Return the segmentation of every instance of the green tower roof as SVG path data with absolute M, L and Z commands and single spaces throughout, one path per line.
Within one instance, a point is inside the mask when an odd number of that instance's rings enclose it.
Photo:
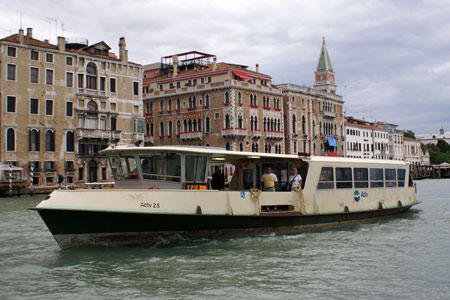
M 333 72 L 333 68 L 327 50 L 325 42 L 325 37 L 323 37 L 323 42 L 321 51 L 317 67 L 317 71 L 323 71 L 328 70 Z

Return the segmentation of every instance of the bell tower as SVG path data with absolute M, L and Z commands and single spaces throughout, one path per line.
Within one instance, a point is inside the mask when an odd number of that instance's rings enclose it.
M 335 74 L 328 54 L 325 41 L 325 37 L 323 37 L 323 41 L 318 63 L 315 74 L 315 81 L 313 85 L 315 89 L 333 94 L 337 93 L 336 92 Z

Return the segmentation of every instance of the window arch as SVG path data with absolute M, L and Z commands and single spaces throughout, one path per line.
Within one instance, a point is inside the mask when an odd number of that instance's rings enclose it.
M 254 105 L 257 106 L 258 106 L 258 102 L 257 95 L 254 95 Z
M 88 89 L 92 89 L 96 90 L 97 88 L 97 66 L 92 62 L 91 62 L 87 64 L 86 71 L 86 88 Z
M 181 124 L 180 120 L 177 120 L 176 135 L 180 135 L 181 128 Z
M 243 128 L 243 120 L 242 115 L 239 115 L 238 118 L 238 128 Z
M 195 118 L 193 121 L 193 131 L 196 132 L 197 130 L 197 121 Z
M 192 121 L 190 118 L 188 121 L 188 132 L 192 132 L 192 127 L 193 129 L 192 125 Z
M 74 135 L 73 131 L 67 131 L 66 134 L 66 152 L 74 152 Z
M 198 120 L 198 131 L 199 131 L 203 130 L 201 128 L 201 122 L 202 124 L 200 117 Z
M 209 95 L 206 95 L 205 98 L 205 107 L 209 107 L 210 103 L 210 99 Z
M 302 130 L 303 134 L 306 134 L 306 120 L 304 116 L 302 116 Z
M 238 94 L 238 101 L 239 105 L 242 105 L 242 96 L 240 91 Z
M 172 121 L 169 121 L 168 126 L 168 135 L 171 136 L 173 135 L 173 130 Z
M 210 132 L 210 119 L 208 115 L 205 120 L 205 132 Z
M 6 134 L 7 141 L 7 145 L 6 150 L 9 151 L 15 151 L 15 130 L 12 128 L 8 128 Z
M 267 107 L 266 102 L 266 98 L 267 97 L 263 96 L 263 107 Z
M 162 99 L 160 102 L 160 112 L 162 113 L 164 110 L 164 104 Z
M 40 135 L 38 130 L 36 129 L 31 129 L 29 132 L 29 151 L 40 151 Z
M 160 124 L 160 135 L 159 133 L 160 137 L 162 137 L 164 136 L 164 122 L 161 121 Z
M 226 92 L 225 93 L 225 103 L 228 104 L 230 103 L 229 99 L 229 95 L 228 91 Z
M 251 126 L 250 125 L 251 128 L 249 129 L 253 130 L 254 128 L 254 122 L 253 124 L 254 120 L 253 116 L 252 115 L 250 120 Z
M 177 98 L 176 107 L 177 110 L 179 110 L 181 105 L 180 104 L 180 98 Z
M 293 114 L 292 126 L 292 130 L 294 134 L 297 133 L 297 123 L 296 116 L 297 115 Z
M 277 126 L 277 131 L 280 132 L 281 132 L 281 123 L 280 119 L 278 119 Z
M 258 125 L 258 118 L 256 115 L 254 118 L 254 129 L 257 130 L 259 126 Z
M 268 128 L 267 123 L 267 121 L 265 117 L 263 119 L 264 132 L 265 131 L 269 130 L 266 128 Z
M 54 152 L 55 150 L 55 136 L 53 131 L 51 130 L 47 130 L 45 135 L 46 149 L 47 152 Z
M 187 120 L 184 120 L 184 132 L 188 132 L 188 127 Z
M 254 105 L 253 98 L 253 94 L 250 94 L 250 105 Z
M 226 113 L 225 122 L 225 128 L 227 129 L 231 128 L 230 120 L 230 116 L 227 114 Z
M 152 122 L 150 125 L 150 135 L 153 136 L 154 134 L 154 126 Z

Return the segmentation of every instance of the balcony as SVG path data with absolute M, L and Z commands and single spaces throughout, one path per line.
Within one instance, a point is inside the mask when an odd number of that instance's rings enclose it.
M 133 140 L 136 141 L 144 141 L 144 133 L 133 133 Z
M 104 130 L 100 129 L 96 129 L 78 128 L 77 131 L 77 138 L 80 139 L 100 139 L 113 140 L 117 140 L 121 139 L 121 131 Z
M 324 111 L 324 117 L 330 118 L 334 118 L 336 117 L 336 113 L 334 112 L 328 111 Z
M 154 136 L 150 135 L 146 135 L 145 137 L 144 135 L 144 143 L 149 143 L 154 144 Z
M 180 136 L 182 140 L 193 140 L 197 139 L 201 140 L 203 139 L 203 135 L 201 131 L 197 131 L 193 132 L 182 132 Z
M 247 136 L 247 129 L 243 128 L 223 128 L 222 131 L 222 136 L 225 137 L 243 137 Z
M 258 138 L 262 137 L 262 131 L 257 129 L 252 129 L 251 132 L 251 136 L 254 138 Z
M 283 139 L 284 137 L 284 132 L 282 131 L 264 131 L 265 138 L 270 139 Z

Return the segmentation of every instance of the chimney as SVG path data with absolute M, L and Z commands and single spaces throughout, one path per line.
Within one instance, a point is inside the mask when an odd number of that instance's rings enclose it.
M 217 59 L 214 55 L 213 62 L 213 70 L 214 72 L 217 68 Z
M 32 28 L 27 28 L 27 37 L 32 38 L 32 34 L 33 30 Z
M 58 45 L 59 51 L 64 52 L 65 50 L 65 37 L 58 36 Z
M 126 44 L 125 39 L 124 37 L 120 37 L 119 44 L 119 59 L 124 62 L 127 62 L 128 60 L 128 53 L 126 49 Z
M 259 64 L 256 64 L 255 69 L 256 72 L 259 73 Z
M 178 67 L 178 56 L 174 55 L 173 57 L 172 55 L 173 67 L 173 72 L 172 76 L 174 79 L 177 75 Z
M 49 40 L 48 39 L 44 39 L 44 43 L 49 43 Z
M 23 29 L 19 29 L 19 43 L 22 44 L 24 43 L 24 31 Z

